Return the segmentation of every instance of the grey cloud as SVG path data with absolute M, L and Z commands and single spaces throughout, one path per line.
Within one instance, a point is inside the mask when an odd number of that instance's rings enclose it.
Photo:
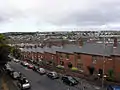
M 77 25 L 84 25 L 82 26 L 87 25 L 104 25 L 108 23 L 120 22 L 120 11 L 119 13 L 120 9 L 120 3 L 112 3 L 114 4 L 110 3 L 106 3 L 105 5 L 105 3 L 99 6 L 100 7 L 95 7 L 94 9 L 83 12 L 79 11 L 70 13 L 70 14 L 65 17 L 64 17 L 58 21 L 52 23 L 59 25 L 65 25 L 63 24 L 70 25 L 72 24 Z
M 6 16 L 0 15 L 0 23 L 6 22 L 8 19 Z
M 12 19 L 21 18 L 21 17 L 25 17 L 25 15 L 22 11 L 17 9 L 12 9 L 14 10 L 8 10 L 10 11 L 4 10 L 5 11 L 0 11 L 1 12 L 0 15 L 0 20 L 1 24 L 3 22 L 8 22 Z

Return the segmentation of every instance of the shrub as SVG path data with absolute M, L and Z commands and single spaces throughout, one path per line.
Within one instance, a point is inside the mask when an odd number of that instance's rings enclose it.
M 74 71 L 78 71 L 78 68 L 74 67 L 72 67 L 71 70 Z
M 55 66 L 60 69 L 64 69 L 64 66 L 60 65 Z

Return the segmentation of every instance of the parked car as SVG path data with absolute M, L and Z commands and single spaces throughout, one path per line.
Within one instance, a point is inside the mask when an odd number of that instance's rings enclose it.
M 21 65 L 25 66 L 26 67 L 30 64 L 24 61 L 22 63 L 21 61 Z
M 38 73 L 42 75 L 46 73 L 46 70 L 43 68 L 39 68 L 37 71 Z
M 21 61 L 20 64 L 23 65 L 24 65 L 24 61 Z
M 20 60 L 14 58 L 13 61 L 17 63 L 21 62 L 20 61 Z
M 59 77 L 59 75 L 55 72 L 51 72 L 47 74 L 48 77 L 52 79 L 58 79 Z
M 8 75 L 9 74 L 10 75 L 14 70 L 11 68 L 9 66 L 6 70 Z
M 34 67 L 33 65 L 33 71 L 37 71 L 39 68 L 39 67 L 35 65 Z
M 10 69 L 11 68 L 9 64 L 5 64 L 5 69 L 6 71 Z
M 5 68 L 9 68 L 11 66 L 8 64 L 9 63 L 5 64 Z
M 22 90 L 29 89 L 31 88 L 30 82 L 25 78 L 27 77 L 23 77 L 19 78 L 17 83 L 18 87 Z
M 115 86 L 109 85 L 107 88 L 107 90 L 120 90 L 120 86 Z
M 70 76 L 63 76 L 62 79 L 63 83 L 67 84 L 71 86 L 77 85 L 79 82 L 74 78 Z
M 33 69 L 35 67 L 31 64 L 29 64 L 27 65 L 29 69 Z
M 10 74 L 13 79 L 17 79 L 21 76 L 20 75 L 18 72 L 14 71 L 12 72 L 10 73 L 12 74 Z

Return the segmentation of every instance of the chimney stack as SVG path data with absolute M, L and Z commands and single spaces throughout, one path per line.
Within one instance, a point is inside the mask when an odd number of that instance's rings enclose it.
M 83 46 L 83 42 L 82 38 L 79 38 L 78 40 L 78 44 L 81 48 Z
M 49 48 L 53 47 L 52 46 L 52 42 L 49 42 L 48 45 Z
M 65 43 L 63 39 L 61 43 L 61 44 L 63 48 Z
M 37 45 L 34 45 L 34 48 L 37 48 Z
M 117 46 L 117 38 L 114 38 L 113 48 L 116 48 Z

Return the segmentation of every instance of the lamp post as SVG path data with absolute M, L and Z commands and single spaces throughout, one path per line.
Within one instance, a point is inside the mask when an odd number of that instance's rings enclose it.
M 104 48 L 103 52 L 104 50 L 103 55 L 104 53 L 103 58 L 103 63 L 102 68 L 103 72 L 102 79 L 102 89 L 104 86 L 104 80 L 105 68 L 105 61 L 106 63 L 105 58 L 105 52 L 106 48 L 106 44 L 105 40 L 106 41 L 104 36 L 104 42 L 103 40 Z

